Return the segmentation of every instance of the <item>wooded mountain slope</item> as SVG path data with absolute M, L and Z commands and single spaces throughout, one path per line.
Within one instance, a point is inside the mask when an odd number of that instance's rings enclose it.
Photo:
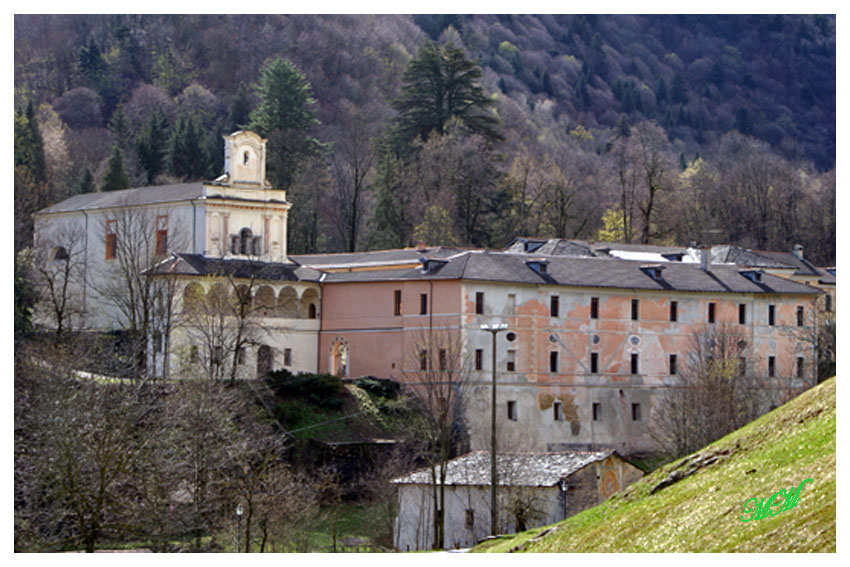
M 759 248 L 787 249 L 801 242 L 816 263 L 834 263 L 835 65 L 835 18 L 831 16 L 487 15 L 277 16 L 179 15 L 19 15 L 15 17 L 15 126 L 23 132 L 27 107 L 43 138 L 45 174 L 18 175 L 19 192 L 40 194 L 19 208 L 23 219 L 38 205 L 102 186 L 119 162 L 110 158 L 118 146 L 130 186 L 215 177 L 222 169 L 221 135 L 245 126 L 260 102 L 261 68 L 273 57 L 290 61 L 309 85 L 316 122 L 308 131 L 314 152 L 290 168 L 298 174 L 286 182 L 294 205 L 290 246 L 293 253 L 411 245 L 421 238 L 433 243 L 500 246 L 516 234 L 661 242 L 724 241 Z M 453 132 L 448 125 L 401 162 L 385 146 L 399 118 L 396 104 L 406 83 L 405 72 L 427 42 L 458 47 L 481 68 L 479 84 L 490 101 L 504 139 L 499 143 Z M 652 125 L 661 176 L 649 172 L 626 142 L 635 128 L 645 132 Z M 34 189 L 42 177 L 47 189 Z

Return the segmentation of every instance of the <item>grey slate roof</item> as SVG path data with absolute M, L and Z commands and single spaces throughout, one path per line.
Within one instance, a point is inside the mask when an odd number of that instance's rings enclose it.
M 143 204 L 153 204 L 187 200 L 201 198 L 204 194 L 204 183 L 191 183 L 151 186 L 114 191 L 87 193 L 76 195 L 40 211 L 40 213 L 74 212 L 75 211 Z
M 561 256 L 543 256 L 532 254 L 467 252 L 452 257 L 443 265 L 426 272 L 419 268 L 327 273 L 322 282 L 329 283 L 397 280 L 458 279 L 539 285 L 543 284 L 579 287 L 611 288 L 660 291 L 665 290 L 718 293 L 816 294 L 821 292 L 815 288 L 767 273 L 763 274 L 761 283 L 757 283 L 742 275 L 740 267 L 733 265 L 712 265 L 708 272 L 702 270 L 698 264 L 673 262 L 656 264 L 663 268 L 661 279 L 655 280 L 644 270 L 645 262 L 610 258 L 592 258 Z M 527 263 L 541 260 L 547 263 L 546 273 L 537 273 Z
M 497 454 L 497 468 L 500 474 L 499 485 L 516 486 L 555 486 L 560 480 L 577 472 L 591 463 L 602 460 L 613 454 L 612 450 L 596 452 L 524 453 Z M 451 460 L 448 464 L 445 484 L 459 486 L 489 486 L 491 470 L 490 453 L 486 451 L 475 451 Z M 394 484 L 431 484 L 430 469 L 423 469 L 393 480 Z
M 239 279 L 248 279 L 252 278 L 263 281 L 318 281 L 322 273 L 293 263 L 260 262 L 244 259 L 227 259 L 211 258 L 198 254 L 175 253 L 155 266 L 154 271 L 158 274 L 170 274 L 191 276 L 224 275 L 229 275 Z
M 291 255 L 291 259 L 302 265 L 327 269 L 337 267 L 377 266 L 416 262 L 422 257 L 439 258 L 445 258 L 456 255 L 466 250 L 450 247 L 434 247 L 421 250 L 411 248 L 345 253 L 318 254 L 312 255 Z

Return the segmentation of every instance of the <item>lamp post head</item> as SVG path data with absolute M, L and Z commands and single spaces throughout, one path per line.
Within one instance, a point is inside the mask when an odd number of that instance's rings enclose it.
M 505 330 L 509 327 L 506 323 L 495 323 L 491 324 L 485 323 L 480 326 L 481 330 L 493 332 L 497 332 Z
M 240 504 L 242 503 L 238 504 L 236 508 L 236 512 L 237 516 L 241 517 L 243 514 L 244 510 L 242 504 Z

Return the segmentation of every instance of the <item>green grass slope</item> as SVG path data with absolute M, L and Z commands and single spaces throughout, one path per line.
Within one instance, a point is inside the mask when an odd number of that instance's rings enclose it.
M 541 528 L 484 543 L 472 551 L 481 552 L 787 552 L 836 552 L 836 418 L 835 377 L 755 421 L 708 446 L 695 454 L 662 467 L 604 503 L 548 528 Z M 802 487 L 797 507 L 760 520 L 742 522 L 740 517 L 750 518 L 744 507 L 749 498 L 768 498 L 780 489 L 795 488 L 808 477 L 813 481 Z M 651 490 L 674 471 L 684 471 L 695 469 L 693 474 L 651 495 Z

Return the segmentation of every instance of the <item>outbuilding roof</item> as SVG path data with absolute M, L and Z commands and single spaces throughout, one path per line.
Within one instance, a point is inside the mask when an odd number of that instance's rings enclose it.
M 212 258 L 197 254 L 175 253 L 156 265 L 153 269 L 156 274 L 167 274 L 191 276 L 231 276 L 238 279 L 252 279 L 266 281 L 318 281 L 321 274 L 315 270 L 291 263 L 264 262 L 246 259 L 230 259 Z
M 554 486 L 561 480 L 577 472 L 593 462 L 602 460 L 614 454 L 613 450 L 593 452 L 583 452 L 575 451 L 552 453 L 506 453 L 497 455 L 497 469 L 499 473 L 499 485 L 512 486 Z M 491 464 L 489 451 L 474 451 L 448 461 L 445 485 L 490 486 Z M 431 484 L 431 469 L 423 469 L 393 480 L 394 484 Z

